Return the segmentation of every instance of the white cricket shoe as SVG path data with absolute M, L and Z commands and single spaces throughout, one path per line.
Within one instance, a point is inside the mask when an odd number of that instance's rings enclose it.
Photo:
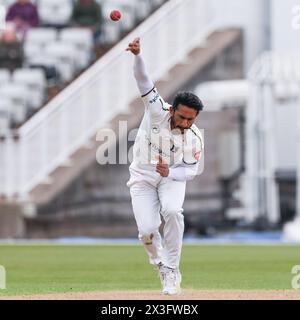
M 180 286 L 181 282 L 181 275 L 179 271 L 180 270 L 170 268 L 165 266 L 159 266 L 159 271 L 160 277 L 163 287 L 162 293 L 168 295 L 173 295 L 180 294 L 181 290 Z

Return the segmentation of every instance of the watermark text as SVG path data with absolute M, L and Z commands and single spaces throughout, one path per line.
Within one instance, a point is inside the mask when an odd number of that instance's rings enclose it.
M 293 289 L 300 289 L 300 265 L 296 265 L 292 267 L 291 273 L 294 275 L 291 282 L 291 285 Z

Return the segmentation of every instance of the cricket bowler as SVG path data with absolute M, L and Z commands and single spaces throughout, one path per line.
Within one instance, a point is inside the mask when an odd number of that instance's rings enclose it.
M 203 104 L 197 96 L 189 92 L 182 92 L 177 94 L 172 105 L 167 104 L 160 95 L 147 73 L 141 51 L 140 38 L 135 38 L 128 46 L 126 50 L 131 52 L 134 56 L 134 74 L 145 108 L 145 112 L 136 137 L 133 149 L 133 160 L 130 166 L 130 178 L 127 184 L 130 190 L 134 215 L 138 229 L 139 237 L 149 257 L 150 263 L 157 267 L 163 288 L 161 293 L 171 295 L 180 294 L 181 274 L 179 268 L 184 229 L 183 204 L 185 195 L 186 181 L 191 180 L 198 174 L 200 158 L 203 152 L 203 139 L 200 131 L 193 122 L 203 108 Z M 164 221 L 163 234 L 163 243 L 159 230 L 162 215 Z

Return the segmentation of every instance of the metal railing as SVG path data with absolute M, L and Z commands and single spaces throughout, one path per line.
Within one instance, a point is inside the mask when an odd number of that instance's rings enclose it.
M 40 184 L 49 182 L 49 176 L 56 168 L 61 166 L 68 161 L 74 152 L 88 143 L 90 139 L 116 115 L 128 111 L 129 104 L 138 94 L 132 75 L 133 56 L 125 51 L 128 43 L 136 36 L 141 37 L 143 51 L 148 69 L 154 81 L 160 78 L 177 63 L 183 61 L 189 51 L 203 42 L 210 31 L 210 27 L 207 6 L 207 0 L 170 0 L 156 12 L 114 47 L 97 62 L 51 101 L 18 130 L 19 139 L 8 138 L 0 143 L 0 194 L 17 201 L 28 200 L 28 193 Z

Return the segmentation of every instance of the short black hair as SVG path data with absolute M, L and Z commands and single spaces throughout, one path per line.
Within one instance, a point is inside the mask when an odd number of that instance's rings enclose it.
M 190 92 L 179 92 L 175 97 L 173 103 L 173 108 L 176 109 L 177 109 L 178 105 L 181 104 L 194 109 L 198 112 L 196 113 L 198 113 L 203 110 L 204 107 L 203 104 L 199 98 L 199 97 L 194 94 Z

